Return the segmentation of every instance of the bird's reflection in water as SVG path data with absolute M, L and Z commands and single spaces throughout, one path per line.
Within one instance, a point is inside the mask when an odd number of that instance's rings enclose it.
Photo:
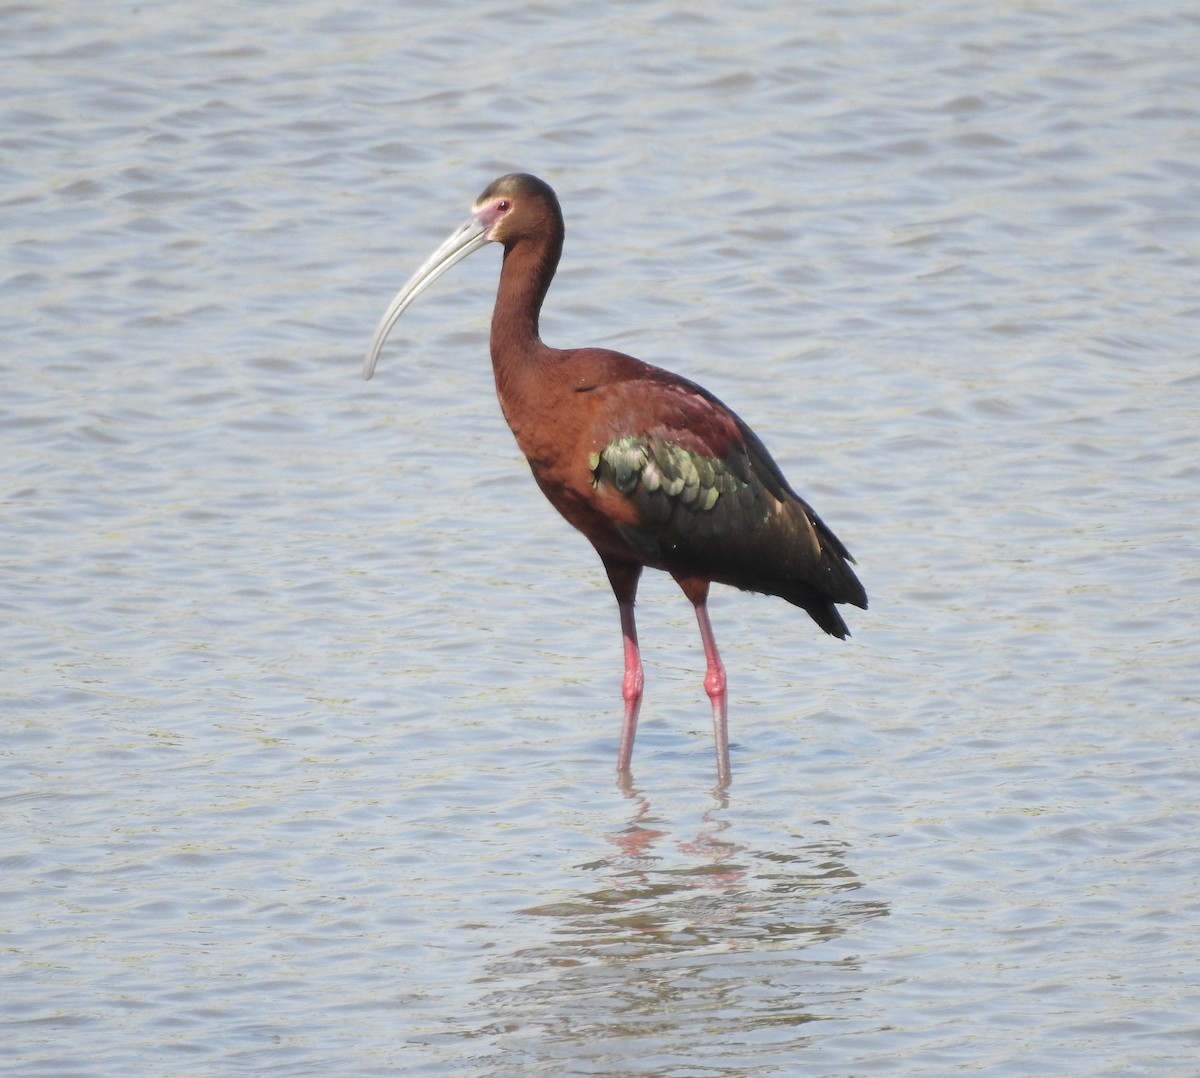
M 620 852 L 622 856 L 595 863 L 591 868 L 605 867 L 614 878 L 622 880 L 624 886 L 635 888 L 642 883 L 649 883 L 655 874 L 665 874 L 675 879 L 682 890 L 697 886 L 718 891 L 722 885 L 734 886 L 745 871 L 733 861 L 743 850 L 737 844 L 719 837 L 731 825 L 716 814 L 728 804 L 727 787 L 719 784 L 713 791 L 714 807 L 703 815 L 701 828 L 690 838 L 675 843 L 676 851 L 688 856 L 688 866 L 680 871 L 663 868 L 663 857 L 655 852 L 659 840 L 672 841 L 669 833 L 657 827 L 648 801 L 636 787 L 629 772 L 618 775 L 618 786 L 636 808 L 627 825 L 606 837 Z
M 572 896 L 529 907 L 524 914 L 547 920 L 546 943 L 497 959 L 487 978 L 497 987 L 486 997 L 494 1030 L 504 1029 L 507 1049 L 519 1050 L 521 1036 L 536 1037 L 539 1057 L 545 1059 L 548 1044 L 564 1058 L 607 1065 L 652 1055 L 683 1060 L 707 1039 L 731 1045 L 771 1028 L 773 1041 L 802 1037 L 810 1022 L 858 1011 L 870 982 L 836 942 L 864 922 L 888 914 L 886 903 L 855 897 L 864 885 L 848 863 L 852 851 L 843 840 L 782 835 L 775 849 L 762 849 L 736 838 L 737 823 L 726 816 L 728 794 L 718 790 L 712 806 L 685 832 L 655 812 L 646 796 L 629 782 L 622 788 L 634 811 L 607 836 L 613 854 L 577 867 L 595 878 L 595 884 Z

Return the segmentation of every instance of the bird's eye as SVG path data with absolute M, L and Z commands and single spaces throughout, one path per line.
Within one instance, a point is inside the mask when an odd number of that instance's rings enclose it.
M 501 199 L 496 204 L 496 209 L 502 213 L 507 212 L 511 207 L 510 201 L 506 199 Z

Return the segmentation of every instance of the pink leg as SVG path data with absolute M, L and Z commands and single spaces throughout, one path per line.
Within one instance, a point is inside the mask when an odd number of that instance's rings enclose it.
M 676 580 L 694 607 L 705 653 L 707 670 L 704 685 L 712 706 L 718 782 L 722 786 L 728 785 L 731 777 L 729 754 L 727 720 L 727 685 L 725 669 L 719 655 L 706 606 L 709 589 L 709 581 L 700 577 L 675 575 Z
M 717 648 L 706 607 L 706 602 L 702 600 L 694 605 L 705 653 L 707 669 L 704 685 L 712 705 L 714 734 L 717 763 L 718 783 L 723 786 L 729 783 L 731 776 L 729 753 L 727 721 L 727 688 L 726 673 Z
M 619 606 L 624 647 L 624 675 L 622 685 L 622 693 L 625 703 L 625 708 L 618 757 L 618 771 L 627 772 L 630 767 L 636 729 L 643 693 L 644 677 L 637 637 L 632 602 Z
M 634 603 L 642 567 L 635 563 L 612 561 L 602 555 L 602 559 L 618 603 L 624 648 L 624 674 L 622 684 L 622 694 L 625 704 L 617 766 L 620 773 L 627 774 L 630 767 L 637 724 L 643 693 L 644 677 L 637 637 L 634 613 Z

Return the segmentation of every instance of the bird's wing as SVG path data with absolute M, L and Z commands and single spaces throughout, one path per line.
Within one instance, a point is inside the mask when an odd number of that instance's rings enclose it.
M 828 577 L 829 563 L 850 558 L 844 546 L 791 487 L 759 438 L 732 411 L 703 388 L 674 376 L 648 384 L 644 375 L 639 380 L 607 386 L 606 430 L 589 459 L 594 485 L 610 484 L 637 509 L 637 521 L 620 527 L 622 537 L 639 557 L 654 566 L 688 571 L 744 587 L 775 592 L 785 580 L 799 582 Z

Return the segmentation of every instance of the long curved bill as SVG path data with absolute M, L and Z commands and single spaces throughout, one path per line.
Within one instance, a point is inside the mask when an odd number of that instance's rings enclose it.
M 392 300 L 385 311 L 372 338 L 363 366 L 363 378 L 368 381 L 373 375 L 381 349 L 393 326 L 410 304 L 430 285 L 455 264 L 490 242 L 487 229 L 478 219 L 471 218 L 440 245 L 413 275 Z

